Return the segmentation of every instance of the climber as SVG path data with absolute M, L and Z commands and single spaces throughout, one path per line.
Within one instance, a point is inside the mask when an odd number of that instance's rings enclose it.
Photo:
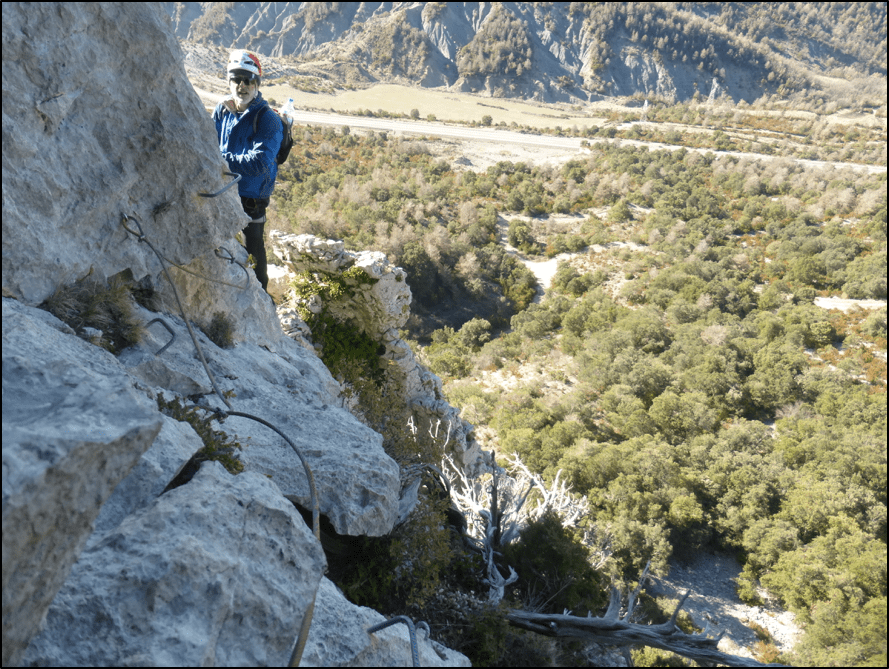
M 251 221 L 243 231 L 247 250 L 255 259 L 255 273 L 265 291 L 268 285 L 267 258 L 264 242 L 264 229 L 266 209 L 275 184 L 278 164 L 276 159 L 283 140 L 284 129 L 276 113 L 264 113 L 270 107 L 259 92 L 262 70 L 258 57 L 246 51 L 240 50 L 231 52 L 227 67 L 227 73 L 231 96 L 220 103 L 213 114 L 221 151 L 232 172 L 242 175 L 238 185 L 242 205 Z

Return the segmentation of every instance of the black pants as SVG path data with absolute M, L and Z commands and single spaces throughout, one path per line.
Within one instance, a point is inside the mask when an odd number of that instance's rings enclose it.
M 255 273 L 264 290 L 267 290 L 268 283 L 267 264 L 267 257 L 264 242 L 265 213 L 270 199 L 258 199 L 241 197 L 242 205 L 245 211 L 252 220 L 243 230 L 247 252 L 253 256 L 256 262 Z

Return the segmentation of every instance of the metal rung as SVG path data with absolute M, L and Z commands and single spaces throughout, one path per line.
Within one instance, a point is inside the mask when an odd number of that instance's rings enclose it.
M 175 339 L 176 335 L 172 328 L 163 320 L 160 318 L 155 318 L 147 323 L 145 327 L 147 327 L 154 323 L 159 323 L 168 330 L 171 335 L 171 339 L 168 343 L 155 353 L 155 356 L 159 355 L 165 351 L 172 344 Z
M 234 180 L 217 192 L 211 194 L 199 192 L 198 195 L 202 197 L 209 198 L 213 198 L 219 196 L 230 188 L 241 179 L 241 175 L 236 174 L 231 172 L 225 172 L 222 174 L 234 177 Z

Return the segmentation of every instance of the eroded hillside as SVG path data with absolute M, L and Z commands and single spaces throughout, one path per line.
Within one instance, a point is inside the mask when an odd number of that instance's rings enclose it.
M 849 81 L 856 80 L 859 95 L 866 87 L 874 105 L 879 105 L 879 82 L 866 83 L 869 76 L 886 77 L 886 10 L 880 3 L 856 3 L 848 7 L 786 3 L 614 3 L 237 3 L 200 6 L 190 3 L 167 3 L 178 37 L 220 46 L 248 48 L 276 57 L 291 57 L 303 75 L 321 75 L 349 86 L 382 81 L 416 84 L 502 97 L 522 97 L 545 101 L 591 101 L 607 96 L 642 95 L 669 101 L 688 100 L 697 94 L 720 96 L 750 102 L 761 97 L 803 92 L 812 98 L 837 95 Z

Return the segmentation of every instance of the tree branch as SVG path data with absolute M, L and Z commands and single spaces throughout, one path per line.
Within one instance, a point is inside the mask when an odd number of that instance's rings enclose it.
M 676 616 L 690 593 L 685 592 L 669 621 L 656 625 L 646 625 L 629 622 L 632 606 L 625 616 L 620 616 L 621 595 L 613 588 L 606 614 L 600 617 L 548 614 L 514 610 L 507 613 L 507 619 L 512 625 L 548 636 L 577 638 L 610 646 L 649 646 L 672 652 L 702 663 L 714 663 L 731 666 L 759 667 L 770 666 L 779 667 L 785 665 L 760 663 L 753 659 L 724 653 L 716 648 L 723 633 L 715 637 L 709 636 L 709 623 L 701 634 L 685 634 L 676 625 Z

